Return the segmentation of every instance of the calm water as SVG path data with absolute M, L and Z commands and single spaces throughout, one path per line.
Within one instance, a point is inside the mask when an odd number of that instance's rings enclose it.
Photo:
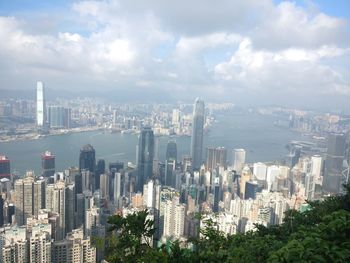
M 106 133 L 99 131 L 79 133 L 55 136 L 51 136 L 37 140 L 0 143 L 0 154 L 5 154 L 10 158 L 12 171 L 16 171 L 22 174 L 27 170 L 32 169 L 38 174 L 41 172 L 41 164 L 40 157 L 42 152 L 49 150 L 55 154 L 56 158 L 56 171 L 61 171 L 70 166 L 78 166 L 78 161 L 80 148 L 85 144 L 89 143 L 94 146 L 96 153 L 96 158 L 102 158 L 106 160 L 106 163 L 114 161 L 135 162 L 136 154 L 137 135 L 115 133 L 117 134 Z M 273 125 L 274 117 L 249 114 L 250 115 L 223 115 L 217 116 L 218 122 L 211 127 L 210 133 L 205 136 L 204 141 L 204 146 L 224 146 L 229 149 L 238 148 L 244 148 L 247 152 L 246 156 L 247 162 L 266 161 L 281 160 L 287 153 L 285 146 L 290 140 L 302 139 L 300 135 L 283 128 L 277 127 Z M 190 148 L 190 137 L 177 137 L 176 139 L 178 146 L 178 156 L 189 154 Z M 161 160 L 164 160 L 166 145 L 170 137 L 161 137 L 159 140 L 159 155 Z M 231 160 L 231 154 L 229 150 L 228 159 Z

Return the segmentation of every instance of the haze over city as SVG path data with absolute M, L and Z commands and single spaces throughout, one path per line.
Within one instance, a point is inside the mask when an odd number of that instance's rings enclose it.
M 303 106 L 333 110 L 350 110 L 347 101 L 350 95 L 349 63 L 350 59 L 349 1 L 273 1 L 269 0 L 229 1 L 159 1 L 155 0 L 139 1 L 16 1 L 1 1 L 0 6 L 0 70 L 0 88 L 5 96 L 10 96 L 18 90 L 23 90 L 22 96 L 34 96 L 29 92 L 38 80 L 44 81 L 53 94 L 58 97 L 86 95 L 125 101 L 170 101 L 185 100 L 190 103 L 197 95 L 211 101 L 229 101 L 237 104 L 260 105 L 274 104 L 292 106 Z

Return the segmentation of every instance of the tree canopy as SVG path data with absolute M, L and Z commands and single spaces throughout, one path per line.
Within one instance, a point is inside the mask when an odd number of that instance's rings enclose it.
M 155 232 L 152 220 L 147 219 L 148 210 L 123 217 L 119 215 L 112 216 L 109 220 L 112 237 L 107 246 L 107 262 L 114 262 L 248 262 L 287 262 L 350 262 L 350 185 L 345 185 L 345 195 L 329 197 L 322 201 L 309 202 L 310 209 L 304 212 L 293 210 L 287 211 L 283 224 L 266 227 L 258 224 L 257 229 L 244 234 L 226 235 L 218 230 L 217 226 L 214 222 L 209 220 L 205 229 L 201 229 L 199 237 L 188 240 L 190 247 L 177 241 L 172 243 L 169 250 L 164 247 L 154 248 L 149 241 Z

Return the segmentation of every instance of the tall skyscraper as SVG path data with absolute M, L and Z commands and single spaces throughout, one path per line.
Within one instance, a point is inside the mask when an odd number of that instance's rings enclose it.
M 147 181 L 148 179 L 152 177 L 153 166 L 154 150 L 154 137 L 153 130 L 149 127 L 144 127 L 141 131 L 139 138 L 138 149 L 138 170 L 137 187 L 137 191 L 141 191 L 143 190 L 143 186 Z
M 10 179 L 11 175 L 10 170 L 10 161 L 6 156 L 2 155 L 0 155 L 0 179 L 2 178 L 6 178 Z
M 43 82 L 39 81 L 37 83 L 37 103 L 36 114 L 37 126 L 39 127 L 43 127 L 45 124 L 46 118 L 46 114 L 45 97 L 44 86 Z
M 79 169 L 80 173 L 83 169 L 90 171 L 92 173 L 96 172 L 95 171 L 96 162 L 95 157 L 95 150 L 92 145 L 88 144 L 84 146 L 83 147 L 80 151 L 79 164 Z
M 193 170 L 198 170 L 200 167 L 202 163 L 202 159 L 203 137 L 203 132 L 205 117 L 205 108 L 204 101 L 203 101 L 198 98 L 195 101 L 193 112 L 192 131 L 191 144 L 191 148 L 192 166 Z
M 233 152 L 233 168 L 237 173 L 241 173 L 242 170 L 244 166 L 245 161 L 245 157 L 246 153 L 244 149 L 234 149 Z
M 325 163 L 325 172 L 322 185 L 323 190 L 327 192 L 334 193 L 339 193 L 341 189 L 342 178 L 342 174 L 341 174 L 343 166 L 343 162 L 345 153 L 345 135 L 341 134 L 330 134 L 328 138 L 327 153 Z
M 42 164 L 42 175 L 45 177 L 49 177 L 54 175 L 55 171 L 55 157 L 51 152 L 47 151 L 41 156 Z
M 172 140 L 167 143 L 166 154 L 166 160 L 175 160 L 176 163 L 177 161 L 177 146 L 176 141 L 175 141 Z

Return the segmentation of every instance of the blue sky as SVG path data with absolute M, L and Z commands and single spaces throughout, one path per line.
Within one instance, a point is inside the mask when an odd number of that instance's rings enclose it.
M 182 0 L 172 1 L 154 0 L 48 1 L 0 1 L 0 38 L 8 40 L 0 42 L 0 89 L 30 89 L 38 79 L 43 80 L 50 88 L 60 90 L 92 90 L 96 89 L 116 92 L 132 90 L 131 94 L 142 94 L 146 89 L 164 98 L 189 99 L 199 96 L 210 99 L 268 104 L 278 102 L 288 105 L 309 103 L 310 96 L 315 106 L 327 103 L 331 106 L 347 100 L 350 95 L 350 22 L 350 1 L 321 1 L 223 0 L 219 3 L 209 0 Z

